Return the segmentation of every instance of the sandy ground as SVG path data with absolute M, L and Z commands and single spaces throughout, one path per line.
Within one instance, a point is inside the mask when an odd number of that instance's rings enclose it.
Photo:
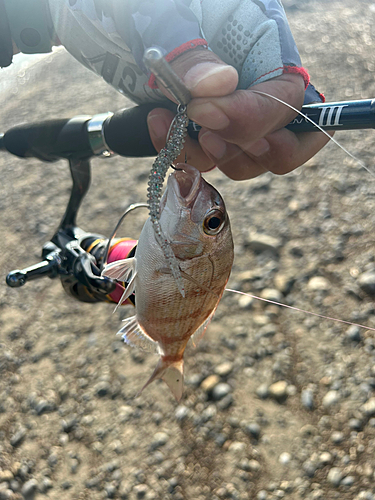
M 0 499 L 171 499 L 175 500 L 232 499 L 375 499 L 375 342 L 373 333 L 226 293 L 206 336 L 196 350 L 189 348 L 186 354 L 186 393 L 178 405 L 164 384 L 153 384 L 138 399 L 133 397 L 152 371 L 157 358 L 125 347 L 115 335 L 122 318 L 132 315 L 130 306 L 113 315 L 111 304 L 85 305 L 66 296 L 58 280 L 33 282 L 18 290 L 4 285 L 7 272 L 37 262 L 43 243 L 51 237 L 64 210 L 71 184 L 66 162 L 48 164 L 1 154 L 0 223 L 3 245 L 0 262 Z M 234 183 L 216 171 L 205 176 L 223 195 L 231 218 L 236 256 L 229 287 L 279 299 L 284 303 L 318 313 L 375 327 L 373 300 L 363 285 L 365 277 L 375 290 L 373 242 L 375 179 L 331 144 L 298 171 L 282 177 L 267 174 L 251 181 Z M 375 3 L 368 1 L 287 0 L 285 5 L 302 57 L 315 85 L 332 101 L 375 97 Z M 4 83 L 0 97 L 2 130 L 23 122 L 118 110 L 130 103 L 61 50 L 29 67 L 17 67 L 1 72 Z M 79 225 L 88 230 L 108 235 L 128 204 L 144 200 L 151 159 L 93 160 L 93 185 L 79 215 Z M 375 170 L 373 130 L 336 133 L 336 138 Z M 145 218 L 142 211 L 125 224 L 123 234 L 137 238 Z M 268 236 L 268 246 L 255 250 L 264 235 Z

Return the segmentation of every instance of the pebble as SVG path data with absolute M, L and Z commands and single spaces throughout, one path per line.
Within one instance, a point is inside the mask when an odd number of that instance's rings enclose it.
M 167 442 L 169 438 L 168 434 L 167 434 L 164 432 L 158 432 L 153 436 L 153 440 L 150 446 L 151 450 L 155 450 L 160 447 L 164 446 Z
M 261 430 L 260 425 L 255 422 L 251 422 L 251 423 L 245 425 L 244 431 L 249 435 L 256 439 L 259 439 L 261 432 Z
M 280 239 L 265 234 L 259 233 L 250 232 L 248 236 L 248 240 L 247 244 L 249 248 L 253 250 L 254 252 L 259 253 L 263 252 L 267 250 L 277 253 L 282 244 Z
M 283 401 L 287 398 L 288 394 L 287 390 L 288 384 L 286 381 L 281 380 L 269 386 L 268 390 L 269 392 L 269 396 L 276 400 L 276 401 L 281 402 Z
M 256 500 L 266 500 L 268 499 L 268 495 L 267 491 L 263 490 L 262 490 L 257 493 Z
M 181 421 L 185 420 L 188 417 L 189 413 L 189 408 L 183 405 L 179 405 L 181 406 L 178 406 L 175 412 L 175 416 L 176 420 Z
M 35 479 L 31 479 L 25 483 L 24 484 L 22 488 L 21 492 L 25 500 L 31 500 L 33 499 L 38 487 L 38 483 Z
M 282 452 L 284 453 L 281 453 L 278 460 L 279 462 L 280 463 L 285 466 L 289 464 L 292 458 L 291 454 L 287 452 Z
M 342 432 L 338 431 L 333 431 L 331 435 L 331 439 L 332 443 L 337 444 L 341 444 L 344 440 L 344 435 Z
M 313 410 L 314 408 L 314 393 L 312 389 L 303 389 L 301 393 L 301 402 L 302 406 L 309 410 Z
M 263 289 L 260 295 L 263 299 L 275 302 L 281 302 L 283 298 L 282 294 L 279 290 L 271 288 L 267 288 Z
M 369 272 L 362 273 L 358 278 L 358 283 L 361 289 L 366 293 L 370 295 L 375 295 L 375 273 L 371 271 L 367 271 Z
M 360 420 L 356 418 L 353 418 L 349 420 L 348 425 L 351 430 L 359 431 L 361 430 L 363 426 L 363 422 Z
M 323 398 L 322 403 L 323 407 L 327 409 L 333 406 L 338 404 L 340 400 L 340 396 L 338 392 L 339 391 L 331 390 L 326 393 L 326 394 Z
M 332 485 L 337 488 L 340 484 L 343 478 L 343 476 L 342 472 L 339 468 L 335 467 L 334 467 L 332 468 L 331 468 L 327 476 L 327 481 Z
M 226 377 L 233 372 L 233 363 L 229 362 L 224 362 L 226 363 L 222 363 L 215 368 L 215 374 L 221 377 Z
M 366 416 L 371 417 L 375 415 L 375 397 L 372 397 L 360 408 L 361 410 Z
M 355 481 L 355 477 L 353 476 L 345 476 L 347 477 L 343 478 L 340 484 L 341 485 L 347 487 L 349 487 L 353 485 Z
M 315 276 L 310 279 L 307 285 L 307 288 L 312 291 L 327 291 L 331 288 L 329 281 L 323 277 L 319 276 Z
M 103 381 L 95 385 L 94 390 L 96 395 L 100 397 L 104 397 L 109 394 L 111 390 L 111 386 L 109 382 Z
M 346 338 L 350 341 L 356 342 L 360 342 L 361 340 L 361 329 L 358 327 L 354 325 L 351 325 L 346 332 Z
M 0 483 L 3 482 L 7 481 L 10 482 L 13 478 L 14 477 L 12 472 L 9 470 L 0 470 Z
M 219 376 L 217 375 L 210 375 L 210 376 L 203 380 L 201 384 L 201 388 L 206 392 L 208 393 L 212 391 L 217 384 L 219 384 L 220 380 Z
M 256 394 L 260 399 L 264 399 L 268 398 L 269 394 L 269 389 L 267 384 L 265 383 L 263 384 L 261 384 L 256 390 Z
M 252 308 L 255 302 L 255 299 L 251 297 L 242 295 L 238 297 L 238 304 L 241 309 L 243 309 L 247 310 Z
M 231 387 L 229 384 L 225 383 L 219 383 L 213 388 L 212 393 L 212 397 L 214 401 L 219 401 L 221 400 L 228 395 L 231 391 Z
M 249 460 L 248 464 L 251 472 L 258 472 L 261 468 L 261 464 L 256 460 Z
M 328 452 L 324 452 L 320 454 L 319 459 L 319 465 L 324 466 L 328 464 L 332 461 L 332 455 Z
M 23 427 L 21 427 L 10 439 L 10 444 L 14 447 L 18 446 L 24 439 L 26 435 L 26 429 Z

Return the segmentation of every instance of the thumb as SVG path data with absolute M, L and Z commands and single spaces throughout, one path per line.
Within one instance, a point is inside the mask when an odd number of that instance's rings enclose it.
M 228 95 L 235 91 L 238 83 L 238 74 L 235 68 L 225 63 L 215 54 L 209 50 L 200 47 L 186 52 L 179 56 L 170 63 L 173 69 L 182 80 L 191 93 L 193 98 L 198 97 L 218 97 Z M 166 96 L 170 98 L 169 94 L 158 81 L 159 87 Z

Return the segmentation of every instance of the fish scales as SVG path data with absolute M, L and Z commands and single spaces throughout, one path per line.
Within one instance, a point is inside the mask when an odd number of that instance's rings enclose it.
M 203 179 L 196 168 L 184 164 L 179 166 L 184 171 L 176 171 L 169 177 L 167 187 L 160 204 L 160 224 L 174 252 L 184 281 L 185 297 L 181 295 L 158 242 L 156 241 L 151 220 L 147 220 L 142 230 L 134 258 L 108 265 L 104 271 L 105 275 L 122 279 L 125 267 L 127 273 L 130 266 L 133 276 L 127 294 L 135 289 L 136 303 L 136 314 L 134 318 L 129 318 L 121 332 L 126 343 L 160 353 L 160 360 L 153 374 L 144 387 L 157 378 L 162 378 L 170 388 L 176 399 L 180 399 L 182 392 L 183 370 L 183 355 L 188 341 L 194 335 L 199 340 L 213 315 L 217 307 L 229 277 L 233 261 L 233 244 L 229 220 L 223 200 L 217 191 Z

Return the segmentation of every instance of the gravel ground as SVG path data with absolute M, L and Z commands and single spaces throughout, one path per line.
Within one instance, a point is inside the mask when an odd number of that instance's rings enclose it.
M 6 154 L 1 155 L 0 228 L 5 244 L 0 259 L 2 281 L 0 289 L 0 500 L 65 499 L 193 500 L 242 499 L 375 500 L 375 341 L 373 332 L 299 313 L 226 292 L 206 336 L 196 350 L 189 348 L 186 354 L 186 391 L 179 406 L 163 383 L 154 383 L 137 399 L 133 397 L 152 371 L 157 358 L 126 347 L 115 336 L 121 319 L 133 313 L 127 306 L 113 316 L 111 304 L 92 305 L 79 303 L 65 295 L 58 281 L 42 280 L 17 290 L 5 287 L 4 278 L 8 271 L 37 262 L 42 245 L 53 233 L 64 210 L 71 183 L 66 163 L 42 164 L 35 160 L 24 161 Z M 372 229 L 375 217 L 375 179 L 331 144 L 298 171 L 282 177 L 267 174 L 251 181 L 236 183 L 213 171 L 205 177 L 223 193 L 232 222 L 236 256 L 229 286 L 307 310 L 374 327 L 375 266 Z M 375 97 L 375 3 L 368 1 L 286 0 L 285 4 L 303 61 L 317 86 L 330 101 Z M 3 130 L 21 122 L 118 110 L 130 103 L 61 50 L 28 68 L 2 71 L 1 118 Z M 144 201 L 151 160 L 114 159 L 93 162 L 93 186 L 80 214 L 79 224 L 87 230 L 109 234 L 124 208 L 133 202 Z M 335 137 L 375 171 L 373 131 L 340 132 Z M 124 233 L 137 238 L 145 216 L 139 212 L 125 226 Z

